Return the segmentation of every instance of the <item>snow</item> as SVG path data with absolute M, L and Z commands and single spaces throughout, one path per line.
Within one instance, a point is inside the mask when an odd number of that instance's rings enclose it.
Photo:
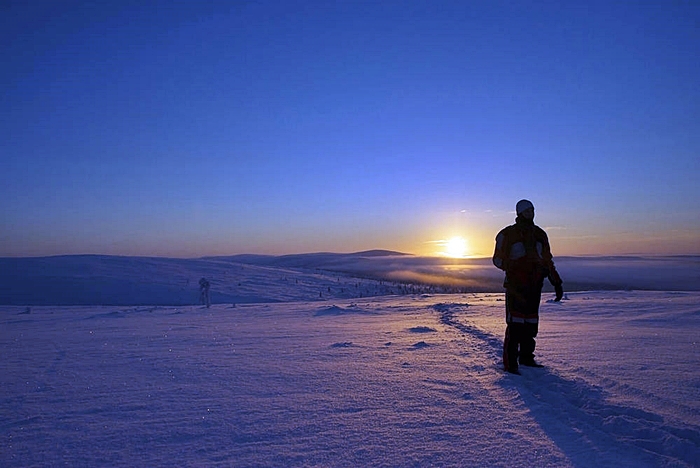
M 352 254 L 315 254 L 287 255 L 278 257 L 253 255 L 188 259 L 88 255 L 24 258 L 0 258 L 0 304 L 19 305 L 186 305 L 196 303 L 199 297 L 198 280 L 204 276 L 211 282 L 212 303 L 249 303 L 347 299 L 381 295 L 432 292 L 426 285 L 431 285 L 441 291 L 502 292 L 503 273 L 492 265 L 491 259 L 450 259 L 434 257 L 420 257 L 381 251 L 370 251 Z M 555 259 L 567 291 L 636 289 L 655 290 L 700 291 L 700 256 L 679 256 L 675 257 L 565 257 Z M 552 291 L 547 282 L 544 291 Z
M 503 293 L 414 294 L 382 295 L 379 279 L 372 283 L 376 296 L 356 297 L 317 297 L 333 283 L 351 286 L 360 280 L 370 292 L 369 281 L 327 272 L 281 266 L 218 262 L 233 271 L 228 278 L 265 302 L 216 303 L 208 309 L 198 305 L 49 305 L 29 304 L 0 306 L 0 445 L 0 466 L 470 466 L 607 467 L 700 466 L 700 291 L 567 291 L 565 300 L 556 304 L 544 293 L 536 357 L 546 368 L 523 368 L 521 377 L 502 372 L 500 360 L 504 324 Z M 183 264 L 160 262 L 154 269 L 193 275 Z M 105 266 L 102 275 L 116 277 Z M 225 274 L 212 284 L 223 285 Z M 689 272 L 674 270 L 677 278 Z M 137 267 L 131 274 L 144 275 Z

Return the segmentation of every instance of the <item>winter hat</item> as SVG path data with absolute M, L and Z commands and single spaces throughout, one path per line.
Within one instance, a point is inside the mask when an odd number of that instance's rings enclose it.
M 533 209 L 534 211 L 534 205 L 528 200 L 524 199 L 519 201 L 516 205 L 516 214 L 519 215 L 525 211 L 529 209 Z

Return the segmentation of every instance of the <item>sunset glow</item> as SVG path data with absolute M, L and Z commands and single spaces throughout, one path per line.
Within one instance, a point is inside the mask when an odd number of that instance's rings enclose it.
M 444 255 L 453 258 L 462 258 L 466 256 L 468 252 L 468 245 L 467 240 L 461 237 L 457 236 L 449 239 L 444 242 L 444 249 L 445 247 Z
M 100 254 L 189 258 L 247 253 L 273 255 L 320 252 L 359 252 L 377 249 L 444 258 L 491 257 L 497 232 L 514 222 L 516 201 L 525 198 L 535 203 L 537 225 L 546 230 L 554 255 L 700 255 L 698 107 L 698 2 L 593 2 L 582 16 L 579 6 L 523 2 L 449 2 L 167 2 L 94 2 L 3 2 L 1 89 L 5 89 L 0 130 L 3 169 L 0 173 L 0 257 Z

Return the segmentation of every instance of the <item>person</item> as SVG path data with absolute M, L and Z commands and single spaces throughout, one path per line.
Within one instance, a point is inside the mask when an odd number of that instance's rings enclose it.
M 539 322 L 539 306 L 544 279 L 548 278 L 555 289 L 555 301 L 561 301 L 563 294 L 562 281 L 555 267 L 547 235 L 544 230 L 534 224 L 534 205 L 528 200 L 520 200 L 516 205 L 516 223 L 503 229 L 497 235 L 493 261 L 494 265 L 505 272 L 506 318 L 506 330 L 503 348 L 503 359 L 504 369 L 510 373 L 519 374 L 519 365 L 534 367 L 543 367 L 534 360 L 534 356 Z
M 200 302 L 204 304 L 208 309 L 210 306 L 210 292 L 209 294 L 210 285 L 209 281 L 203 277 L 199 280 L 200 290 Z

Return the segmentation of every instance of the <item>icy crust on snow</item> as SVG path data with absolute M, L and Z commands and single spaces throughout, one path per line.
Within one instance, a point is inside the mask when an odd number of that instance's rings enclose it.
M 4 366 L 0 378 L 0 466 L 497 466 L 579 467 L 586 466 L 698 466 L 700 462 L 700 357 L 697 334 L 700 324 L 700 293 L 638 292 L 573 292 L 561 303 L 544 303 L 536 358 L 547 366 L 542 369 L 524 368 L 522 377 L 503 373 L 499 367 L 503 330 L 503 294 L 428 295 L 339 301 L 323 306 L 313 302 L 185 307 L 0 307 L 0 357 Z

